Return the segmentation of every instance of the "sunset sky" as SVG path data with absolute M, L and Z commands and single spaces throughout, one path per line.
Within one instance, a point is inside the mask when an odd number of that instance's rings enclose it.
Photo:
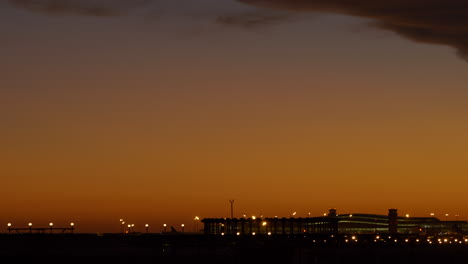
M 75 221 L 78 232 L 119 232 L 120 218 L 141 228 L 148 223 L 154 232 L 159 232 L 164 222 L 179 229 L 182 222 L 192 231 L 194 217 L 230 217 L 230 199 L 234 199 L 235 217 L 257 215 L 286 217 L 297 211 L 297 216 L 321 215 L 333 206 L 339 213 L 368 213 L 387 214 L 389 208 L 398 208 L 400 215 L 428 216 L 433 213 L 442 219 L 468 219 L 468 3 L 464 0 L 391 0 L 383 1 L 353 0 L 9 0 L 0 2 L 0 170 L 2 188 L 0 203 L 0 232 L 5 232 L 7 222 L 22 228 L 29 222 L 45 228 L 50 221 L 64 227 Z

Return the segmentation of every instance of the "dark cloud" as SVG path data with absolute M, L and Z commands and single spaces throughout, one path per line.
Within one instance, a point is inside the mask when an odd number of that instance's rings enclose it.
M 250 13 L 245 13 L 233 15 L 224 15 L 218 16 L 217 21 L 219 24 L 228 25 L 239 26 L 245 28 L 253 28 L 266 26 L 278 23 L 278 22 L 282 22 L 291 20 L 293 18 L 289 15 L 285 14 L 275 14 L 262 12 L 248 12 Z
M 15 7 L 27 9 L 33 11 L 59 15 L 62 14 L 70 14 L 92 16 L 114 16 L 123 14 L 136 7 L 149 1 L 150 0 L 7 0 L 11 5 Z
M 288 10 L 319 12 L 330 12 L 361 17 L 374 20 L 373 24 L 380 28 L 391 31 L 411 40 L 418 42 L 451 46 L 457 50 L 459 55 L 464 59 L 468 60 L 468 0 L 349 0 L 237 0 L 247 4 L 262 7 L 267 7 Z

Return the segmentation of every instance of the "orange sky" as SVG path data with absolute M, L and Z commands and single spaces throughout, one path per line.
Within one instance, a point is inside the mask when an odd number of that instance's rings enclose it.
M 182 222 L 191 230 L 194 217 L 230 217 L 229 199 L 235 199 L 235 215 L 287 216 L 296 211 L 299 216 L 321 215 L 333 206 L 341 213 L 387 213 L 387 208 L 398 208 L 401 214 L 427 216 L 433 212 L 441 218 L 448 212 L 450 219 L 468 219 L 466 190 L 468 165 L 467 77 L 468 64 L 456 56 L 450 47 L 415 43 L 389 32 L 368 26 L 365 20 L 331 14 L 312 14 L 271 24 L 249 27 L 221 24 L 190 15 L 204 13 L 194 7 L 159 19 L 139 13 L 106 18 L 83 15 L 42 13 L 16 8 L 0 3 L 0 147 L 0 173 L 2 181 L 0 224 L 22 226 L 29 222 L 44 226 L 52 220 L 58 226 L 76 222 L 78 232 L 118 232 L 120 218 L 141 227 L 148 222 L 158 232 L 163 223 L 179 227 Z M 220 5 L 220 16 L 241 4 Z M 238 12 L 253 12 L 256 8 L 241 6 Z M 215 18 L 217 10 L 209 10 Z

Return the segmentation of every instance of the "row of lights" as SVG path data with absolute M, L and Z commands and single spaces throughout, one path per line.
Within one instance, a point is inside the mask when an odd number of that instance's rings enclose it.
M 167 224 L 163 224 L 164 233 L 165 232 L 167 232 Z M 126 226 L 130 229 L 129 230 L 135 226 L 134 224 L 129 224 Z M 148 232 L 149 228 L 149 224 L 145 224 L 146 232 Z M 181 224 L 182 233 L 183 231 L 184 233 L 185 225 L 186 224 Z M 194 219 L 194 221 L 198 221 L 201 219 L 197 216 L 195 216 Z M 122 226 L 125 225 L 125 221 L 122 219 L 120 219 Z M 198 224 L 196 227 L 197 230 L 198 226 Z
M 12 223 L 7 223 L 8 231 L 10 232 L 12 228 Z M 52 232 L 54 223 L 52 222 L 49 223 L 50 229 L 51 234 Z M 72 232 L 73 232 L 75 224 L 72 221 L 70 224 Z M 30 221 L 28 224 L 30 231 L 31 233 L 32 231 L 32 227 L 33 225 Z
M 54 224 L 51 222 L 50 221 L 49 226 L 52 228 Z M 10 229 L 12 225 L 13 224 L 9 223 L 7 225 Z M 28 223 L 28 226 L 31 227 L 32 227 L 33 224 L 32 223 Z M 72 222 L 71 224 L 70 222 L 70 226 L 74 227 L 72 226 L 76 225 Z

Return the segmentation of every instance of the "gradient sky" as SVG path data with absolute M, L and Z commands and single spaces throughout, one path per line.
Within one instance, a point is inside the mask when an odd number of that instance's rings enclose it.
M 405 20 L 405 16 L 377 15 L 364 0 L 349 8 L 335 0 L 332 8 L 311 0 L 284 1 L 226 0 L 95 0 L 11 0 L 0 2 L 0 171 L 3 188 L 0 203 L 0 224 L 47 226 L 50 221 L 61 227 L 75 221 L 78 232 L 118 232 L 121 218 L 141 228 L 147 223 L 158 232 L 164 222 L 178 228 L 182 222 L 191 230 L 194 217 L 230 217 L 229 199 L 235 199 L 234 212 L 238 218 L 243 214 L 286 217 L 296 211 L 298 216 L 321 215 L 333 206 L 340 213 L 387 213 L 388 208 L 398 208 L 401 215 L 429 216 L 430 212 L 443 219 L 468 218 L 466 187 L 468 183 L 468 61 L 464 59 L 468 24 L 439 23 L 445 18 L 437 16 L 439 28 L 426 21 Z M 445 10 L 461 5 L 460 0 L 445 1 Z M 424 38 L 414 32 L 414 24 L 424 28 Z M 419 0 L 405 2 L 417 11 Z

